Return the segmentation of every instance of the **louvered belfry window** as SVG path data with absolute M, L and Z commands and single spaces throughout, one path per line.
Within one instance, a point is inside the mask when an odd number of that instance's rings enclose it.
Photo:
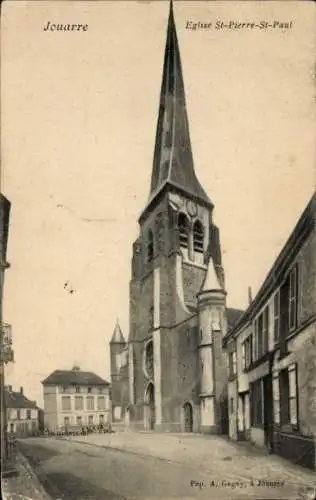
M 198 220 L 194 223 L 193 230 L 193 247 L 195 252 L 203 253 L 204 247 L 204 229 L 202 223 Z
M 180 213 L 178 218 L 179 238 L 180 247 L 187 248 L 188 248 L 189 242 L 189 224 L 188 219 L 186 215 L 182 213 Z

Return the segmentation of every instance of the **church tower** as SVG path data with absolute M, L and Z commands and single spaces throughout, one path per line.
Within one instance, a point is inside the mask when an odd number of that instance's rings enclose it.
M 224 287 L 224 274 L 222 268 L 218 229 L 212 221 L 213 204 L 196 177 L 192 152 L 181 62 L 172 1 L 170 5 L 159 106 L 149 198 L 139 218 L 140 234 L 133 246 L 132 273 L 130 284 L 130 329 L 129 344 L 130 382 L 131 419 L 135 427 L 175 431 L 186 430 L 198 430 L 200 403 L 200 364 L 198 352 L 198 313 L 197 296 L 205 279 L 208 261 L 211 256 L 220 286 Z

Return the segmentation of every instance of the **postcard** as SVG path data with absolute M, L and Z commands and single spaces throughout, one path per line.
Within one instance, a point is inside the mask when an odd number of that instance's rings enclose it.
M 59 499 L 279 499 L 316 498 L 316 403 L 315 52 L 316 12 L 314 2 L 171 0 L 77 0 L 7 0 L 2 3 L 1 20 L 1 395 L 2 489 L 6 498 Z

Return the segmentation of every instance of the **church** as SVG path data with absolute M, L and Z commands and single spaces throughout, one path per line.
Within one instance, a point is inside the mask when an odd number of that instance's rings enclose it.
M 134 429 L 176 432 L 227 433 L 228 424 L 227 393 L 228 374 L 226 358 L 222 348 L 222 339 L 243 313 L 239 310 L 227 308 L 224 270 L 222 264 L 219 231 L 213 220 L 213 204 L 196 176 L 190 138 L 183 77 L 172 2 L 171 0 L 168 22 L 159 108 L 149 197 L 139 218 L 139 235 L 133 245 L 130 286 L 130 319 L 129 336 L 125 338 L 117 322 L 110 344 L 113 420 L 123 420 Z

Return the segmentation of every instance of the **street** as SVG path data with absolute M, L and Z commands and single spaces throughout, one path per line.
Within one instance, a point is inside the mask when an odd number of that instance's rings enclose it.
M 275 456 L 256 456 L 219 438 L 183 435 L 164 435 L 123 432 L 118 434 L 89 436 L 66 439 L 44 438 L 33 438 L 20 441 L 19 448 L 28 459 L 49 495 L 54 499 L 72 500 L 143 499 L 168 499 L 217 498 L 233 499 L 237 498 L 272 499 L 297 499 L 302 488 L 316 486 L 314 474 L 291 465 Z

